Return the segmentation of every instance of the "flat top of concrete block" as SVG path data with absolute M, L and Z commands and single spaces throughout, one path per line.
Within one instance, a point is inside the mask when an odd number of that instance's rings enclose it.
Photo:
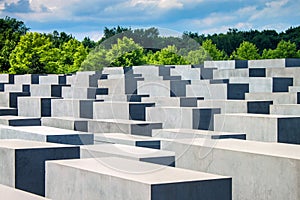
M 1 199 L 6 200 L 46 200 L 48 199 L 37 195 L 36 195 L 20 190 L 3 185 L 0 185 L 0 189 Z
M 141 136 L 134 135 L 121 133 L 101 133 L 97 134 L 94 134 L 94 140 L 101 139 L 108 141 L 111 139 L 120 139 L 124 140 L 141 141 L 160 141 L 159 139 L 151 137 Z
M 259 114 L 243 113 L 230 113 L 228 114 L 217 114 L 216 116 L 220 115 L 221 116 L 230 116 L 245 117 L 262 118 L 270 118 L 274 119 L 283 118 L 299 118 L 300 120 L 300 116 L 294 115 L 282 115 L 266 114 Z
M 27 120 L 33 119 L 38 120 L 41 118 L 30 117 L 18 116 L 12 116 L 8 115 L 10 116 L 0 116 L 0 120 L 24 120 L 22 119 Z
M 189 129 L 154 129 L 152 130 L 153 136 L 154 138 L 157 133 L 159 135 L 160 132 L 170 132 L 176 134 L 185 134 L 190 133 L 188 134 L 193 134 L 197 135 L 197 134 L 201 135 L 205 135 L 209 136 L 214 135 L 237 135 L 246 134 L 244 133 L 237 133 L 227 132 L 211 131 L 207 130 Z
M 100 152 L 112 154 L 122 155 L 122 156 L 139 158 L 142 157 L 164 157 L 175 156 L 175 152 L 160 150 L 147 148 L 141 147 L 131 146 L 119 144 L 101 144 L 97 145 L 88 145 L 82 146 L 79 148 L 90 151 L 91 155 L 93 155 L 93 152 Z
M 196 145 L 207 147 L 212 149 L 216 148 L 217 149 L 224 149 L 232 151 L 243 152 L 255 154 L 267 155 L 272 156 L 279 157 L 297 159 L 295 160 L 300 160 L 300 145 L 287 144 L 279 143 L 274 143 L 262 142 L 246 140 L 231 139 L 221 140 L 214 140 L 201 138 L 197 138 L 192 141 L 187 139 L 183 139 L 173 140 L 172 142 L 184 143 L 190 145 Z
M 22 97 L 18 97 L 18 99 L 63 99 L 60 97 L 52 97 L 38 96 L 20 96 Z
M 17 130 L 21 132 L 25 132 L 37 134 L 42 135 L 72 135 L 93 134 L 91 133 L 83 132 L 70 130 L 58 128 L 45 126 L 28 126 L 16 127 L 1 125 L 0 127 L 0 131 L 3 127 L 3 129 L 8 129 Z
M 106 158 L 88 159 L 60 160 L 61 161 L 47 161 L 47 164 L 56 164 L 78 169 L 85 170 L 99 174 L 105 174 L 111 176 L 139 182 L 146 184 L 163 184 L 180 182 L 201 181 L 209 180 L 226 179 L 230 177 L 222 176 L 200 172 L 177 168 L 164 166 L 159 165 L 150 163 L 142 162 L 120 158 L 110 157 L 104 157 Z
M 86 122 L 87 121 L 91 121 L 91 119 L 81 118 L 67 117 L 42 117 L 42 120 L 45 119 L 53 120 L 51 119 L 55 120 L 59 120 L 74 121 L 82 121 Z
M 116 123 L 127 124 L 135 124 L 144 125 L 156 123 L 160 123 L 162 122 L 142 121 L 134 120 L 118 119 L 95 119 L 97 120 L 93 119 L 95 120 L 91 120 L 89 121 L 102 122 Z
M 76 146 L 60 144 L 43 142 L 33 141 L 22 140 L 14 139 L 1 139 L 0 142 L 0 148 L 17 149 L 25 149 L 42 148 L 55 148 L 70 147 L 74 147 Z

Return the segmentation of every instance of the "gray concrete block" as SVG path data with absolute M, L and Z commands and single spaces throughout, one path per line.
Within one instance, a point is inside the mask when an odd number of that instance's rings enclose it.
M 28 126 L 18 127 L 4 126 L 0 126 L 0 139 L 18 139 L 43 142 L 48 142 L 64 144 L 79 145 L 85 145 L 94 144 L 94 137 L 92 133 L 81 132 L 50 127 L 44 126 Z
M 95 88 L 89 87 L 76 87 L 70 86 L 72 87 L 63 87 L 62 90 L 62 96 L 63 98 L 74 99 L 96 99 L 96 95 L 106 94 L 107 92 L 107 90 L 100 88 L 93 87 Z
M 156 149 L 160 149 L 160 140 L 155 138 L 142 136 L 132 135 L 120 133 L 104 133 L 102 134 L 95 134 L 94 136 L 94 140 L 95 144 L 110 143 L 116 144 L 120 144 L 134 146 L 149 148 Z M 156 130 L 154 129 L 153 129 L 152 132 Z
M 0 123 L 1 125 L 16 126 L 39 126 L 41 125 L 41 121 L 40 118 L 29 117 L 15 116 L 0 116 Z
M 58 97 L 33 97 L 29 96 L 31 97 L 18 97 L 18 114 L 19 116 L 32 117 L 39 117 L 37 118 L 44 117 L 50 117 L 51 115 L 51 101 L 54 99 L 58 99 Z
M 146 117 L 146 108 L 148 107 L 152 107 L 156 104 L 152 103 L 148 103 L 130 102 L 116 102 L 112 101 L 110 102 L 94 102 L 93 117 L 93 119 L 117 119 L 136 120 L 140 120 L 145 121 Z
M 273 105 L 273 101 L 260 100 L 254 101 L 256 100 L 205 100 L 203 101 L 198 101 L 198 108 L 220 108 L 222 114 L 229 113 L 249 113 L 264 114 L 268 114 L 270 113 L 269 108 L 272 103 Z
M 152 137 L 158 138 L 171 139 L 192 139 L 199 138 L 218 139 L 226 139 L 230 138 L 235 139 L 241 139 L 245 140 L 246 138 L 246 134 L 242 133 L 219 132 L 215 131 L 200 130 L 190 129 L 157 129 L 152 131 Z
M 69 159 L 80 158 L 80 152 L 79 147 L 57 144 L 40 142 L 20 140 L 0 140 L 0 154 L 1 160 L 0 169 L 0 184 L 2 184 L 43 196 L 45 195 L 45 161 L 48 160 Z
M 76 72 L 76 74 L 71 76 L 68 76 L 66 79 L 66 84 L 71 85 L 74 87 L 86 87 L 84 88 L 93 87 L 97 87 L 98 85 L 98 81 L 101 77 L 101 73 L 100 72 L 90 71 L 83 71 L 81 72 Z
M 175 154 L 174 152 L 158 150 L 159 149 L 153 149 L 141 147 L 132 146 L 119 144 L 100 144 L 96 145 L 91 145 L 81 146 L 80 149 L 80 154 L 81 158 L 90 158 L 113 157 L 118 157 L 133 160 L 140 161 L 157 164 L 162 165 L 175 167 Z
M 248 100 L 262 100 L 273 101 L 273 104 L 296 104 L 299 102 L 300 98 L 298 97 L 300 93 L 294 92 L 286 92 L 282 93 L 249 93 L 245 95 L 245 99 Z
M 30 96 L 54 97 L 62 97 L 62 88 L 65 87 L 70 87 L 66 85 L 44 85 L 38 84 L 40 85 L 31 85 L 30 88 Z
M 66 199 L 108 199 L 112 200 L 117 199 L 129 199 L 133 200 L 142 199 L 151 199 L 155 200 L 168 199 L 178 200 L 185 199 L 195 200 L 201 197 L 204 199 L 225 199 L 223 200 L 231 199 L 231 179 L 227 177 L 169 167 L 162 167 L 159 165 L 149 163 L 141 162 L 119 158 L 99 158 L 97 159 L 71 160 L 67 161 L 52 161 L 46 163 L 47 173 L 46 172 L 47 197 L 59 200 Z
M 294 68 L 267 68 L 266 71 L 266 76 L 269 77 L 292 77 L 293 79 L 293 85 L 298 86 L 300 86 L 300 68 L 296 67 L 292 67 Z
M 3 185 L 0 185 L 0 190 L 1 198 L 9 200 L 42 200 L 46 200 L 48 199 L 37 195 L 32 194 L 27 192 Z
M 155 103 L 155 107 L 197 107 L 197 101 L 205 99 L 202 97 L 144 97 L 143 99 L 142 97 L 142 102 L 149 103 Z
M 94 133 L 122 133 L 135 135 L 146 136 L 151 136 L 152 132 L 152 129 L 160 129 L 162 128 L 162 124 L 158 122 L 140 121 L 133 120 L 115 119 L 99 119 L 95 120 L 92 120 L 88 121 L 88 131 Z
M 300 65 L 300 59 L 293 59 L 288 58 L 284 59 L 273 59 L 255 60 L 249 60 L 248 63 L 249 68 L 277 68 L 294 67 L 299 67 Z
M 200 73 L 201 69 L 197 68 L 192 68 L 192 66 L 190 65 L 176 65 L 175 68 L 171 68 L 170 71 L 170 75 L 173 76 L 180 76 L 181 78 L 181 80 L 200 80 Z
M 137 93 L 141 95 L 148 95 L 151 97 L 170 97 L 171 85 L 170 81 L 168 80 L 157 80 L 149 81 L 151 80 L 147 80 L 143 81 L 138 81 L 137 84 Z
M 82 118 L 86 118 L 90 119 L 93 118 L 94 101 L 95 102 L 99 102 L 102 100 L 94 100 L 90 99 L 86 100 L 76 99 L 53 99 L 51 102 L 51 115 L 54 117 L 65 117 Z
M 277 104 L 279 105 L 271 105 L 270 109 L 270 113 L 272 114 L 279 115 L 289 115 L 300 116 L 300 105 L 298 104 L 279 104 L 281 105 Z
M 194 139 L 193 141 L 189 140 L 166 141 L 162 141 L 162 149 L 176 152 L 176 166 L 187 169 L 199 171 L 205 171 L 209 173 L 214 173 L 232 177 L 233 195 L 233 200 L 248 199 L 264 200 L 267 199 L 279 200 L 284 199 L 299 199 L 299 191 L 300 145 L 295 145 L 257 142 L 253 141 L 237 140 L 234 139 L 222 140 Z
M 49 75 L 39 76 L 39 84 L 42 85 L 65 85 L 66 83 L 66 75 L 61 75 L 47 74 Z
M 220 108 L 205 108 L 183 107 L 152 107 L 146 109 L 147 114 L 146 119 L 149 121 L 157 121 L 162 123 L 164 128 L 179 129 L 177 128 L 196 129 L 209 130 L 213 130 L 214 118 L 214 114 L 220 113 Z
M 300 116 L 275 115 L 253 114 L 221 114 L 219 115 L 215 115 L 215 121 L 214 127 L 216 131 L 246 133 L 247 137 L 247 140 L 252 140 L 268 142 L 276 142 L 296 144 L 300 144 L 300 129 L 298 128 L 300 121 Z
M 64 129 L 73 130 L 77 131 L 88 132 L 88 123 L 89 119 L 80 118 L 68 117 L 43 117 L 41 120 L 41 122 L 42 126 L 46 126 Z
M 248 68 L 248 61 L 240 60 L 228 60 L 226 61 L 204 61 L 204 67 L 207 68 L 216 68 L 220 70 L 221 69 L 233 69 Z
M 189 97 L 204 97 L 204 99 L 227 99 L 227 84 L 209 84 L 211 83 L 207 80 L 202 80 L 198 81 L 192 80 L 191 85 L 187 85 L 186 88 L 186 96 Z
M 219 70 L 215 70 L 213 73 L 213 79 L 228 79 L 234 77 L 249 77 L 249 70 L 247 69 L 221 69 Z

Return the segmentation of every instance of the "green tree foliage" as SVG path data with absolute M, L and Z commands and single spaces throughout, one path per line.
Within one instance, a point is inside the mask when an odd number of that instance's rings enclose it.
M 145 64 L 144 63 L 145 59 L 144 58 L 143 48 L 138 44 L 134 42 L 135 41 L 131 38 L 124 37 L 121 39 L 117 39 L 117 44 L 113 44 L 111 48 L 108 52 L 107 55 L 107 59 L 111 62 L 110 65 L 113 66 L 124 66 L 122 67 Z
M 44 69 L 46 64 L 40 59 L 44 56 L 45 52 L 47 52 L 51 49 L 52 45 L 52 44 L 49 38 L 42 34 L 36 33 L 37 32 L 26 33 L 28 34 L 21 36 L 21 37 L 20 41 L 16 47 L 12 52 L 10 56 L 10 61 L 11 67 L 9 70 L 10 73 L 15 74 L 24 74 L 29 73 L 33 74 L 38 73 L 46 73 L 48 72 Z
M 33 32 L 31 32 L 21 37 L 20 41 L 16 47 L 13 51 L 10 56 L 10 61 L 11 67 L 9 70 L 10 73 L 15 74 L 24 74 L 31 73 L 29 74 L 42 73 L 71 73 L 75 72 L 79 70 L 81 64 L 87 55 L 87 51 L 84 47 L 82 43 L 74 39 L 71 39 L 61 45 L 61 48 L 57 48 L 51 41 L 51 39 L 44 34 Z
M 209 54 L 204 48 L 200 47 L 198 50 L 190 51 L 186 57 L 185 57 L 188 62 L 188 63 L 193 64 L 203 64 L 205 60 L 209 60 L 211 59 Z
M 7 72 L 11 66 L 10 65 L 9 61 L 9 57 L 11 53 L 19 42 L 21 36 L 25 34 L 29 30 L 22 21 L 19 21 L 13 18 L 7 17 L 3 18 L 5 19 L 0 19 L 0 72 Z
M 258 49 L 255 44 L 248 42 L 249 41 L 245 41 L 240 44 L 240 45 L 233 53 L 231 56 L 231 59 L 240 60 L 252 60 L 259 59 L 260 57 L 259 52 L 258 54 Z
M 275 50 L 270 49 L 266 50 L 266 49 L 263 51 L 262 58 L 266 59 L 283 58 L 295 58 L 300 57 L 299 54 L 299 50 L 297 53 L 296 43 L 293 43 L 289 41 L 285 41 L 283 40 L 279 42 Z
M 89 50 L 87 51 L 89 51 L 95 48 L 96 46 L 96 42 L 92 40 L 88 37 L 85 37 L 82 42 L 82 44 L 85 45 L 83 46 Z
M 74 37 L 70 34 L 64 33 L 66 32 L 61 32 L 59 33 L 58 31 L 54 30 L 53 33 L 46 34 L 46 35 L 50 40 L 54 46 L 54 47 L 59 48 L 65 43 L 72 39 L 74 39 Z
M 224 60 L 228 59 L 228 57 L 225 52 L 226 51 L 220 51 L 215 44 L 213 44 L 212 40 L 208 39 L 204 41 L 203 40 L 202 46 L 204 49 L 205 50 L 206 50 L 210 57 L 214 60 Z
M 177 50 L 176 46 L 172 45 L 174 46 L 169 46 L 165 48 L 164 47 L 161 51 L 157 51 L 157 52 L 153 54 L 151 53 L 148 54 L 147 58 L 147 62 L 148 64 L 163 65 L 177 65 L 188 64 L 188 61 L 178 54 L 178 50 Z

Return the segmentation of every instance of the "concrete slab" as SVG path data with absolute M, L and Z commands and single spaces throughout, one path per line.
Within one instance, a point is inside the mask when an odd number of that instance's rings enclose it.
M 270 109 L 270 113 L 272 114 L 279 115 L 289 115 L 300 116 L 300 104 L 281 104 L 279 105 L 271 105 Z
M 81 132 L 50 127 L 44 126 L 30 126 L 16 127 L 4 126 L 0 126 L 0 139 L 18 139 L 34 141 L 47 142 L 76 145 L 85 145 L 94 144 L 94 137 L 92 133 Z
M 20 140 L 0 140 L 0 154 L 1 158 L 0 169 L 0 184 L 2 184 L 43 196 L 45 195 L 45 160 L 70 159 L 79 158 L 80 154 L 79 147 L 59 144 L 41 142 Z
M 215 115 L 215 130 L 218 131 L 231 132 L 246 133 L 247 136 L 247 140 L 252 140 L 268 142 L 275 142 L 296 144 L 300 144 L 300 131 L 299 126 L 300 120 L 300 116 L 275 115 L 257 114 L 221 114 L 219 115 Z
M 151 107 L 146 109 L 146 119 L 149 121 L 157 121 L 163 123 L 163 128 L 177 128 L 196 129 L 209 130 L 213 130 L 213 123 L 214 115 L 220 113 L 220 108 L 207 108 L 185 107 Z
M 117 119 L 99 119 L 95 120 L 89 120 L 88 123 L 88 131 L 94 133 L 120 133 L 136 135 L 145 136 L 151 136 L 152 132 L 152 129 L 160 129 L 162 128 L 162 124 L 158 122 L 144 121 L 131 120 Z
M 4 125 L 13 126 L 39 126 L 41 125 L 41 121 L 40 118 L 25 117 L 17 116 L 0 116 L 0 124 Z
M 216 131 L 198 130 L 192 129 L 157 129 L 152 131 L 152 133 L 153 137 L 157 138 L 172 139 L 191 139 L 200 138 L 219 139 L 229 139 L 227 138 L 236 139 L 241 139 L 245 140 L 246 138 L 246 134 L 242 133 L 241 133 L 220 132 Z
M 145 121 L 146 119 L 146 108 L 148 107 L 152 107 L 156 104 L 152 103 L 128 102 L 118 102 L 113 101 L 109 102 L 94 102 L 93 105 L 94 109 L 93 110 L 93 119 L 117 119 L 136 120 L 140 120 Z
M 299 93 L 297 92 L 286 92 L 282 93 L 249 93 L 245 95 L 245 99 L 248 100 L 262 100 L 273 101 L 273 104 L 296 104 L 300 102 Z
M 203 101 L 198 101 L 198 108 L 220 108 L 222 114 L 229 113 L 247 113 L 264 114 L 268 114 L 270 113 L 269 108 L 273 103 L 272 101 L 260 100 L 209 100 L 205 100 Z
M 1 198 L 9 200 L 42 200 L 46 200 L 48 199 L 37 195 L 32 194 L 27 192 L 3 185 L 0 184 L 0 190 Z
M 296 145 L 273 143 L 267 143 L 232 139 L 224 140 L 197 139 L 193 140 L 162 141 L 162 149 L 176 152 L 176 166 L 182 168 L 199 171 L 205 171 L 209 173 L 214 173 L 228 176 L 232 176 L 233 192 L 233 200 L 248 199 L 255 199 L 259 200 L 272 199 L 276 200 L 287 199 L 299 199 L 299 182 L 300 154 L 300 146 Z
M 31 97 L 19 97 L 18 100 L 18 114 L 19 116 L 30 117 L 38 117 L 36 118 L 45 117 L 50 117 L 51 115 L 51 101 L 55 99 L 60 99 L 57 97 L 33 97 L 29 96 Z
M 68 117 L 43 117 L 41 120 L 41 125 L 44 126 L 59 128 L 64 129 L 73 130 L 77 131 L 88 132 L 88 123 L 89 119 L 80 118 Z
M 120 133 L 104 133 L 102 134 L 95 134 L 94 136 L 94 140 L 95 144 L 108 143 L 120 144 L 127 145 L 142 147 L 156 149 L 160 149 L 160 140 L 156 138 L 151 137 L 139 136 L 126 134 Z M 156 130 L 152 130 L 152 132 L 154 131 Z
M 46 163 L 47 171 L 46 176 L 47 184 L 47 197 L 59 200 L 66 199 L 96 199 L 100 198 L 104 200 L 108 199 L 112 200 L 117 199 L 129 199 L 133 200 L 142 199 L 151 199 L 155 200 L 168 199 L 179 200 L 183 199 L 198 200 L 200 196 L 205 199 L 222 199 L 227 200 L 231 199 L 231 179 L 227 177 L 169 167 L 162 167 L 159 165 L 149 163 L 141 162 L 119 158 L 100 158 L 98 159 L 70 160 L 68 161 L 52 161 Z
M 100 144 L 98 145 L 91 145 L 81 146 L 80 148 L 81 158 L 90 158 L 113 157 L 117 157 L 129 159 L 133 160 L 146 162 L 163 165 L 175 167 L 175 153 L 173 152 L 147 148 L 118 144 Z

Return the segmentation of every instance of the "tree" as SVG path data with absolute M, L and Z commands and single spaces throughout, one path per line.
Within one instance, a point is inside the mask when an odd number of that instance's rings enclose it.
M 231 59 L 244 60 L 252 60 L 259 59 L 260 57 L 258 50 L 255 44 L 251 43 L 247 41 L 244 41 L 244 42 L 240 44 L 240 46 L 235 50 L 231 56 Z
M 210 57 L 214 60 L 226 60 L 228 58 L 225 52 L 226 51 L 220 51 L 215 44 L 213 44 L 212 40 L 208 39 L 204 41 L 203 40 L 202 46 L 204 49 L 205 50 L 206 50 Z
M 52 44 L 49 38 L 42 34 L 34 32 L 29 32 L 31 33 L 26 33 L 26 35 L 21 36 L 20 41 L 13 51 L 12 52 L 9 59 L 11 67 L 9 70 L 10 73 L 15 74 L 24 74 L 28 73 L 32 74 L 39 73 L 46 73 L 48 72 L 44 69 L 46 64 L 41 59 L 42 55 L 50 50 L 52 46 Z
M 88 54 L 86 49 L 83 45 L 82 43 L 75 39 L 72 39 L 67 42 L 63 44 L 60 53 L 59 66 L 56 72 L 57 73 L 65 74 L 72 73 L 73 73 L 79 70 L 83 61 L 84 61 L 87 55 Z
M 147 59 L 148 64 L 163 65 L 177 65 L 188 64 L 188 61 L 178 54 L 178 50 L 177 50 L 176 46 L 172 45 L 174 46 L 169 46 L 165 48 L 164 48 L 160 51 L 155 52 L 157 53 L 152 54 L 148 54 Z
M 113 66 L 120 66 L 124 67 L 126 66 L 141 65 L 145 63 L 144 51 L 142 47 L 138 44 L 134 42 L 132 38 L 123 37 L 122 39 L 117 39 L 117 44 L 113 44 L 110 50 L 108 51 L 107 56 L 107 60 L 110 61 L 110 65 Z
M 87 47 L 89 52 L 90 50 L 95 48 L 96 46 L 96 42 L 95 42 L 88 37 L 85 37 L 82 42 L 82 43 L 86 49 Z
M 9 57 L 11 53 L 19 42 L 21 36 L 25 34 L 29 30 L 22 21 L 19 21 L 13 18 L 7 17 L 3 18 L 5 19 L 0 19 L 0 72 L 7 72 L 11 66 L 9 62 Z
M 110 62 L 107 57 L 107 52 L 108 50 L 103 47 L 102 45 L 98 46 L 88 54 L 86 58 L 82 63 L 81 68 L 80 66 L 80 71 L 101 71 L 104 67 L 108 67 L 110 63 Z
M 185 57 L 187 61 L 191 64 L 203 64 L 205 60 L 209 60 L 211 59 L 209 54 L 204 48 L 200 47 L 198 50 L 190 51 L 187 56 L 188 57 Z
M 284 58 L 295 58 L 299 57 L 299 55 L 297 51 L 296 44 L 289 41 L 285 41 L 283 40 L 279 42 L 275 50 L 270 49 L 266 50 L 266 49 L 263 51 L 262 58 L 267 59 Z

